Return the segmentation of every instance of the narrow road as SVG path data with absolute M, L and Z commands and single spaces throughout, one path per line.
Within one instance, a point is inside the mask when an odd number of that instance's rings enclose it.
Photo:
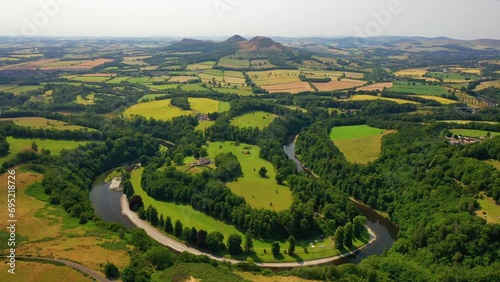
M 178 252 L 183 252 L 185 251 L 197 255 L 205 255 L 215 260 L 229 262 L 233 264 L 239 263 L 242 261 L 217 257 L 213 255 L 188 246 L 169 237 L 164 234 L 144 220 L 140 219 L 136 213 L 130 210 L 126 196 L 122 194 L 121 201 L 121 205 L 122 213 L 130 219 L 130 220 L 136 227 L 144 229 L 147 234 L 156 241 L 163 245 L 168 247 Z M 376 236 L 372 230 L 368 228 L 368 231 L 370 235 L 370 240 L 367 244 L 351 252 L 332 257 L 314 260 L 310 260 L 301 262 L 268 263 L 256 263 L 258 266 L 266 268 L 290 268 L 304 266 L 310 266 L 326 264 L 338 260 L 356 253 L 360 250 L 372 244 L 376 240 Z
M 110 282 L 110 280 L 106 279 L 102 274 L 96 271 L 84 266 L 74 262 L 65 260 L 48 258 L 40 257 L 18 257 L 20 258 L 41 260 L 44 261 L 54 262 L 61 263 L 72 268 L 80 271 L 86 274 L 96 281 L 101 282 Z

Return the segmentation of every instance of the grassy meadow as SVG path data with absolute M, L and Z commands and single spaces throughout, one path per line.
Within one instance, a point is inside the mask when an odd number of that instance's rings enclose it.
M 288 209 L 292 202 L 292 194 L 287 186 L 277 184 L 275 178 L 276 174 L 273 165 L 269 162 L 259 157 L 260 151 L 259 147 L 246 144 L 241 144 L 237 146 L 232 142 L 214 142 L 209 144 L 208 151 L 210 157 L 212 158 L 221 153 L 232 152 L 238 159 L 242 168 L 243 176 L 239 178 L 235 181 L 227 184 L 234 194 L 244 197 L 247 202 L 253 207 L 273 210 L 278 211 Z M 257 173 L 261 167 L 267 168 L 267 177 L 263 178 Z
M 435 96 L 448 93 L 447 91 L 443 86 L 437 85 L 431 85 L 423 84 L 416 81 L 414 86 L 412 82 L 400 82 L 398 81 L 394 83 L 393 87 L 390 88 L 391 92 L 408 93 L 422 95 L 426 95 Z
M 188 115 L 193 115 L 197 113 L 204 113 L 223 112 L 229 110 L 229 102 L 223 102 L 206 98 L 188 98 L 189 102 L 191 106 L 191 110 L 184 110 L 175 106 L 171 105 L 171 99 L 160 100 L 156 101 L 146 102 L 135 105 L 131 107 L 124 112 L 124 116 L 138 115 L 159 120 L 169 120 L 179 116 Z M 153 94 L 142 98 L 141 100 L 145 98 L 154 98 Z
M 355 95 L 350 98 L 347 100 L 358 101 L 377 100 L 391 101 L 400 104 L 411 104 L 420 105 L 420 103 L 418 102 L 400 99 L 394 98 L 390 98 L 377 96 L 369 95 Z
M 480 205 L 480 209 L 475 212 L 477 216 L 478 216 L 484 219 L 489 223 L 500 224 L 500 205 L 497 204 L 491 197 L 487 197 L 483 195 L 483 197 L 478 199 L 477 200 Z
M 4 162 L 13 158 L 17 154 L 23 151 L 32 150 L 31 147 L 33 141 L 37 144 L 39 153 L 43 149 L 50 150 L 51 155 L 59 155 L 63 149 L 73 149 L 88 142 L 62 140 L 42 139 L 35 138 L 31 139 L 24 139 L 11 137 L 7 137 L 7 141 L 10 145 L 9 154 L 6 156 L 0 157 L 0 164 Z
M 3 121 L 11 121 L 15 124 L 19 126 L 34 128 L 54 129 L 63 130 L 78 130 L 86 128 L 84 127 L 74 125 L 70 125 L 66 123 L 61 121 L 48 119 L 40 117 L 18 117 L 16 118 L 0 118 L 0 122 Z
M 469 137 L 476 137 L 474 138 L 484 137 L 487 135 L 488 131 L 477 130 L 463 129 L 451 129 L 450 131 L 455 135 L 459 135 Z M 498 132 L 490 132 L 490 133 L 492 137 L 496 136 L 500 136 L 500 133 Z
M 388 134 L 395 133 L 392 131 L 370 127 L 366 125 L 358 125 L 356 126 L 350 126 L 334 127 L 330 134 L 330 138 L 344 155 L 349 162 L 360 164 L 367 164 L 372 161 L 376 161 L 381 153 L 382 137 Z
M 270 125 L 273 120 L 278 117 L 277 115 L 270 113 L 259 111 L 255 112 L 253 112 L 242 115 L 235 118 L 231 121 L 231 125 L 237 126 L 241 128 L 248 127 L 257 127 L 261 130 Z

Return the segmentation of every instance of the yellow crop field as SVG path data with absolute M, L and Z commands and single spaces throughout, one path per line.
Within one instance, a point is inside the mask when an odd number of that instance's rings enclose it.
M 394 73 L 396 76 L 403 77 L 422 77 L 429 72 L 425 69 L 404 69 L 406 70 L 401 70 Z
M 374 100 L 382 100 L 395 102 L 399 104 L 411 104 L 420 105 L 420 103 L 413 101 L 406 100 L 393 98 L 389 98 L 376 96 L 368 95 L 355 95 L 348 99 L 349 100 L 355 101 Z

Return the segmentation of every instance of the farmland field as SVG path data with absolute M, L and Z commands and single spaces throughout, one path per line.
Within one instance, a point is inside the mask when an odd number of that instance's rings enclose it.
M 464 120 L 443 120 L 440 122 L 454 123 L 461 124 L 478 123 L 496 124 L 499 124 L 500 122 L 482 121 Z
M 191 64 L 187 66 L 187 70 L 201 70 L 210 69 L 217 63 L 214 61 L 205 61 L 207 62 L 203 62 L 195 64 Z
M 449 99 L 436 96 L 422 95 L 416 95 L 414 96 L 422 98 L 424 99 L 433 100 L 438 102 L 444 105 L 455 104 L 455 103 L 459 103 L 459 101 Z
M 358 91 L 382 91 L 386 88 L 390 88 L 393 86 L 393 82 L 388 82 L 384 83 L 378 83 L 370 85 L 355 89 Z
M 309 83 L 300 81 L 299 82 L 295 82 L 278 84 L 262 86 L 262 88 L 263 88 L 271 93 L 287 92 L 288 93 L 294 94 L 307 91 L 312 91 L 314 90 L 310 87 Z
M 143 84 L 151 89 L 158 90 L 163 90 L 174 89 L 178 87 L 180 85 L 178 84 L 165 84 L 163 85 Z
M 422 77 L 429 72 L 425 69 L 404 69 L 406 70 L 401 70 L 394 73 L 396 76 L 401 77 Z
M 286 83 L 300 82 L 299 75 L 301 71 L 295 70 L 273 70 L 271 71 L 253 71 L 247 73 L 251 80 L 259 86 L 261 87 L 269 85 L 283 84 Z
M 189 92 L 190 91 L 207 91 L 207 88 L 204 87 L 198 84 L 188 84 L 186 85 L 181 85 L 181 90 Z
M 356 126 L 350 126 L 334 127 L 330 134 L 330 138 L 344 155 L 349 162 L 360 164 L 368 164 L 369 162 L 377 160 L 381 152 L 382 139 L 384 135 L 395 133 L 392 131 L 370 127 L 366 125 L 358 125 Z
M 95 104 L 95 94 L 91 93 L 93 94 L 89 94 L 84 97 L 81 96 L 83 95 L 78 95 L 76 101 L 77 104 L 84 105 L 91 105 Z
M 79 76 L 71 78 L 71 80 L 83 82 L 104 82 L 110 79 L 110 77 L 102 76 Z
M 237 126 L 241 128 L 248 127 L 257 127 L 262 130 L 263 129 L 269 125 L 277 116 L 277 115 L 270 113 L 259 111 L 258 112 L 254 112 L 248 113 L 238 117 L 234 118 L 231 122 L 232 125 Z
M 219 88 L 217 87 L 213 87 L 212 90 L 213 91 L 225 94 L 236 94 L 242 96 L 246 96 L 253 95 L 252 89 L 250 87 L 244 86 L 238 86 L 236 89 L 232 87 L 230 88 L 223 87 Z
M 395 102 L 399 104 L 407 104 L 407 103 L 411 104 L 420 105 L 420 103 L 413 101 L 406 100 L 393 98 L 389 98 L 376 96 L 370 95 L 354 95 L 348 100 L 356 101 L 375 100 L 380 100 L 391 101 Z
M 43 149 L 50 150 L 52 155 L 58 155 L 64 149 L 73 149 L 81 145 L 85 144 L 88 142 L 74 141 L 61 140 L 43 139 L 32 138 L 30 139 L 26 139 L 10 137 L 7 137 L 7 141 L 10 145 L 9 154 L 6 156 L 0 158 L 0 164 L 14 157 L 17 153 L 31 149 L 32 142 L 35 141 L 38 147 L 39 152 Z
M 54 129 L 65 130 L 75 130 L 84 129 L 84 127 L 74 125 L 70 125 L 66 123 L 61 121 L 48 119 L 40 117 L 20 117 L 16 118 L 0 118 L 0 121 L 13 121 L 16 125 L 25 127 L 36 128 Z
M 448 93 L 447 91 L 443 86 L 437 85 L 425 85 L 416 81 L 413 86 L 413 82 L 395 82 L 393 87 L 389 88 L 391 92 L 395 92 L 412 94 L 425 95 L 433 95 L 435 96 Z
M 288 209 L 292 202 L 292 194 L 287 186 L 277 184 L 275 178 L 276 174 L 274 170 L 273 165 L 269 162 L 260 158 L 260 148 L 256 146 L 252 146 L 247 144 L 241 144 L 238 146 L 231 142 L 211 142 L 208 147 L 209 156 L 212 158 L 221 153 L 232 152 L 238 159 L 242 168 L 243 176 L 239 178 L 236 181 L 226 184 L 236 195 L 243 196 L 248 203 L 255 208 L 260 208 L 278 211 Z M 267 168 L 267 178 L 263 178 L 259 176 L 258 172 L 261 167 Z
M 450 131 L 455 135 L 459 135 L 469 137 L 476 137 L 474 138 L 484 137 L 487 135 L 488 131 L 477 130 L 463 129 L 451 129 Z M 500 136 L 500 133 L 498 132 L 490 132 L 490 133 L 492 137 L 496 136 Z
M 187 82 L 191 80 L 199 80 L 199 78 L 195 76 L 172 76 L 169 81 L 169 83 L 183 83 Z
M 313 83 L 316 88 L 320 91 L 331 91 L 355 88 L 363 85 L 367 82 L 363 81 L 350 79 L 343 79 L 339 81 L 335 79 L 327 83 Z
M 244 69 L 248 68 L 250 63 L 248 60 L 244 60 L 234 59 L 227 57 L 222 57 L 217 64 L 217 66 L 222 67 L 236 69 Z
M 191 106 L 192 110 L 183 110 L 170 104 L 171 99 L 148 102 L 138 104 L 131 107 L 124 112 L 125 116 L 138 115 L 159 120 L 169 120 L 175 117 L 186 115 L 193 115 L 197 112 L 204 113 L 208 113 L 222 111 L 227 111 L 229 108 L 229 102 L 220 102 L 215 100 L 204 98 L 189 98 L 189 102 Z
M 144 83 L 150 80 L 151 78 L 152 77 L 144 76 L 142 77 L 133 77 L 127 80 L 127 82 L 132 83 Z
M 426 76 L 434 78 L 441 79 L 446 83 L 457 83 L 471 81 L 478 79 L 477 75 L 471 74 L 453 73 L 433 72 L 428 72 Z
M 170 76 L 157 76 L 153 77 L 147 81 L 147 83 L 162 82 L 166 82 L 172 77 Z
M 118 77 L 112 78 L 112 79 L 107 81 L 106 83 L 114 84 L 121 83 L 125 81 L 126 81 L 132 77 L 126 76 L 123 77 Z
M 475 91 L 479 91 L 490 87 L 500 88 L 500 80 L 496 80 L 494 81 L 489 81 L 483 82 L 474 89 Z

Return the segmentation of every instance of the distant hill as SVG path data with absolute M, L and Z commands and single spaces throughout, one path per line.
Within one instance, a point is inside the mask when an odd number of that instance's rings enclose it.
M 247 42 L 247 39 L 246 39 L 239 35 L 235 35 L 231 37 L 224 41 L 224 43 L 229 44 L 234 44 Z
M 282 51 L 286 49 L 282 44 L 276 42 L 269 38 L 260 36 L 256 36 L 258 37 L 255 37 L 249 41 L 240 44 L 241 49 L 242 49 L 246 51 Z

